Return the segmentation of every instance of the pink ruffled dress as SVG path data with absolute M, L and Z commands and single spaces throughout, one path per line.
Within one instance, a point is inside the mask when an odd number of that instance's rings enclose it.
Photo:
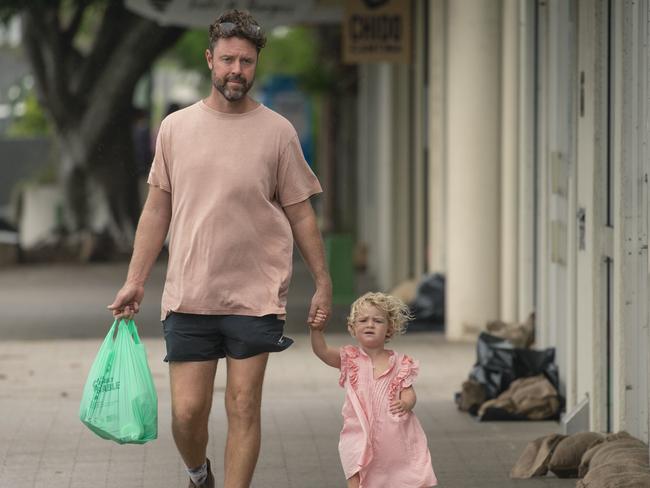
M 346 396 L 342 411 L 343 419 L 343 428 L 340 434 L 339 451 L 346 479 L 360 473 L 360 488 L 429 488 L 438 484 L 433 470 L 425 433 L 413 412 L 400 416 L 392 415 L 389 410 L 390 402 L 397 397 L 402 389 L 411 386 L 418 372 L 419 363 L 408 356 L 391 351 L 388 369 L 375 380 L 372 362 L 368 355 L 359 347 L 349 345 L 341 348 L 341 372 L 339 384 L 345 388 Z

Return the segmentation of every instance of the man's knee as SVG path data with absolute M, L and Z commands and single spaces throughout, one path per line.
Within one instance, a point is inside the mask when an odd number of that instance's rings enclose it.
M 258 421 L 260 416 L 261 398 L 258 392 L 246 390 L 242 390 L 228 393 L 226 397 L 226 408 L 229 421 L 238 420 L 245 423 L 252 423 Z
M 210 408 L 209 406 L 202 402 L 193 400 L 183 400 L 177 402 L 173 405 L 172 412 L 173 420 L 176 425 L 186 429 L 193 429 L 199 427 L 207 422 Z

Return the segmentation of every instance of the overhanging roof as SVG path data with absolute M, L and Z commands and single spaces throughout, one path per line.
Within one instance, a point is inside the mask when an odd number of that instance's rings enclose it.
M 144 17 L 152 19 L 162 25 L 174 25 L 186 27 L 207 27 L 217 15 L 230 8 L 235 8 L 249 11 L 266 31 L 276 26 L 306 23 L 316 24 L 329 23 L 337 23 L 341 21 L 343 8 L 341 0 L 126 0 L 127 8 Z

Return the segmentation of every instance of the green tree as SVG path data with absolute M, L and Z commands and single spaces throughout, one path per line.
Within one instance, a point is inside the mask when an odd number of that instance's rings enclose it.
M 17 118 L 8 128 L 7 133 L 10 137 L 23 137 L 44 136 L 50 134 L 50 125 L 34 93 L 32 91 L 24 98 L 25 110 L 24 114 Z
M 259 61 L 257 76 L 261 81 L 274 74 L 289 75 L 294 76 L 301 80 L 307 77 L 309 73 L 318 72 L 318 45 L 314 30 L 307 27 L 299 26 L 295 27 L 282 27 L 269 32 L 267 45 L 263 51 Z
M 267 33 L 267 44 L 261 52 L 256 73 L 256 84 L 263 84 L 269 76 L 279 74 L 295 76 L 306 91 L 316 93 L 331 89 L 332 77 L 332 67 L 325 63 L 319 53 L 321 49 L 317 29 L 301 26 L 277 28 Z M 206 29 L 195 29 L 187 31 L 175 45 L 164 56 L 176 63 L 180 68 L 200 73 L 208 84 L 210 83 L 210 74 L 206 64 L 204 53 L 208 45 L 208 39 Z
M 143 74 L 147 73 L 158 56 L 176 42 L 185 30 L 175 27 L 162 27 L 127 10 L 121 0 L 0 0 L 0 16 L 21 15 L 23 27 L 23 46 L 34 73 L 36 97 L 51 121 L 61 156 L 59 170 L 75 225 L 74 231 L 82 231 L 90 226 L 87 209 L 89 187 L 99 188 L 109 205 L 113 219 L 112 233 L 116 241 L 122 241 L 131 236 L 139 213 L 131 131 L 133 111 L 132 100 L 135 87 Z

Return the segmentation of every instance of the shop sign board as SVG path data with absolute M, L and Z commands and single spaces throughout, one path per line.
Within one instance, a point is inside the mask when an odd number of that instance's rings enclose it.
M 346 0 L 345 5 L 342 30 L 343 62 L 350 64 L 376 62 L 409 63 L 411 51 L 411 0 Z

